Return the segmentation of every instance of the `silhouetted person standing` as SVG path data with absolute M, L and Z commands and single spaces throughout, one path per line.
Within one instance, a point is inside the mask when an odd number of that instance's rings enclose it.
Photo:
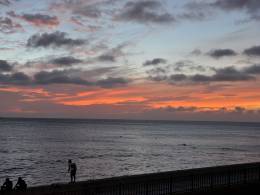
M 7 177 L 4 183 L 1 187 L 1 192 L 8 192 L 12 191 L 13 185 L 12 181 L 8 178 Z
M 20 177 L 19 177 L 17 182 L 14 188 L 16 190 L 22 191 L 26 191 L 27 187 L 27 185 L 25 181 Z
M 73 160 L 68 160 L 68 172 L 70 173 L 71 181 L 71 182 L 75 182 L 76 180 L 76 173 L 77 169 L 76 164 L 71 161 Z

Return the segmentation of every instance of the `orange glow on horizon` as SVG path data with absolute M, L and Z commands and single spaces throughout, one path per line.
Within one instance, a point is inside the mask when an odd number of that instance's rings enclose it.
M 233 110 L 237 107 L 242 107 L 249 110 L 260 110 L 260 95 L 258 92 L 258 84 L 256 81 L 253 85 L 239 84 L 225 87 L 215 90 L 208 90 L 208 86 L 200 85 L 196 86 L 196 90 L 194 90 L 194 86 L 176 86 L 163 83 L 147 83 L 134 84 L 127 87 L 115 88 L 90 88 L 86 91 L 79 87 L 73 92 L 60 86 L 57 91 L 49 91 L 42 87 L 37 88 L 21 87 L 12 87 L 0 88 L 0 93 L 11 93 L 20 94 L 21 98 L 20 101 L 24 104 L 37 104 L 42 102 L 73 107 L 84 107 L 96 105 L 124 105 L 126 110 L 134 105 L 141 110 L 144 109 L 157 109 L 171 107 L 195 107 L 199 110 L 203 111 L 212 110 L 210 111 L 219 110 L 224 108 L 227 110 Z M 213 89 L 216 86 L 212 86 Z

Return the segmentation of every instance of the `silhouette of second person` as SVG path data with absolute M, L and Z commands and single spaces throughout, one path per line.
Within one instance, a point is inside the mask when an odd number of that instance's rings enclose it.
M 73 160 L 68 160 L 68 172 L 70 173 L 71 181 L 71 182 L 75 182 L 76 180 L 76 174 L 77 168 L 76 164 L 71 161 Z
M 26 191 L 27 187 L 27 185 L 25 181 L 20 177 L 19 177 L 17 182 L 14 188 L 15 190 L 22 191 Z

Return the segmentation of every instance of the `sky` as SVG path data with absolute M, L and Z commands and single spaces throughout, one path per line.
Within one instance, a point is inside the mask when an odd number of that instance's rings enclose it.
M 174 120 L 253 121 L 260 122 L 260 0 L 254 0 L 71 0 L 0 0 L 0 117 L 36 117 L 59 118 L 85 118 Z

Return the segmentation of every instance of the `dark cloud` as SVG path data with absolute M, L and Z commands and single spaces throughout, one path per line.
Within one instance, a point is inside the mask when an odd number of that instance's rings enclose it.
M 203 118 L 205 119 L 205 117 L 212 115 L 212 114 L 216 116 L 222 116 L 223 118 L 222 120 L 226 118 L 225 117 L 229 116 L 228 118 L 232 116 L 233 115 L 232 119 L 233 118 L 235 119 L 243 114 L 250 114 L 251 116 L 256 115 L 256 118 L 259 113 L 259 110 L 255 109 L 254 110 L 248 109 L 244 107 L 238 107 L 240 106 L 234 107 L 223 107 L 219 108 L 205 107 L 183 107 L 185 106 L 175 107 L 170 106 L 166 107 L 163 107 L 156 110 L 161 111 L 163 111 L 176 113 L 191 114 L 201 115 L 200 118 Z
M 84 77 L 77 75 L 79 74 L 74 74 L 75 70 L 67 70 L 61 71 L 55 70 L 50 72 L 44 71 L 38 72 L 40 73 L 35 74 L 34 79 L 34 83 L 37 84 L 43 85 L 58 84 L 72 84 L 79 85 L 94 86 L 98 86 L 104 88 L 110 88 L 122 86 L 127 85 L 130 81 L 124 78 L 118 77 L 119 78 L 108 77 L 108 78 L 95 81 L 89 81 L 82 78 Z
M 0 0 L 0 5 L 4 5 L 7 6 L 11 4 L 12 3 L 8 0 Z
M 188 72 L 191 74 L 192 73 L 199 73 L 209 71 L 211 71 L 211 68 L 200 65 L 195 64 L 193 61 L 189 60 L 180 60 L 173 64 L 170 64 L 166 66 L 153 68 L 147 71 L 149 75 L 156 75 L 160 77 L 167 75 L 168 75 L 173 72 L 183 73 Z
M 57 16 L 51 16 L 44 14 L 27 14 L 17 15 L 15 12 L 11 11 L 12 12 L 8 12 L 9 16 L 10 16 L 21 19 L 32 24 L 36 26 L 42 27 L 43 26 L 49 26 L 51 27 L 58 26 L 60 22 Z
M 234 50 L 230 49 L 216 49 L 211 51 L 207 54 L 210 56 L 217 59 L 220 58 L 225 57 L 236 56 L 237 54 Z
M 109 88 L 123 86 L 127 85 L 130 81 L 124 78 L 115 78 L 109 77 L 109 78 L 97 81 L 96 83 L 97 85 L 105 88 Z
M 244 71 L 245 73 L 252 74 L 260 74 L 260 65 L 258 64 L 254 65 L 253 65 L 245 68 Z
M 82 60 L 75 58 L 71 56 L 67 56 L 65 57 L 56 58 L 51 60 L 50 59 L 50 63 L 62 66 L 70 66 L 74 64 L 78 64 L 83 62 Z
M 16 23 L 11 19 L 7 17 L 0 17 L 0 32 L 8 34 L 17 32 L 18 31 L 23 29 L 21 25 Z
M 51 33 L 36 34 L 30 37 L 27 42 L 27 47 L 31 47 L 35 48 L 40 47 L 62 47 L 64 46 L 69 47 L 80 46 L 86 43 L 86 41 L 81 39 L 77 39 L 67 38 L 67 33 L 58 31 Z
M 142 64 L 144 65 L 142 66 L 147 66 L 154 65 L 163 64 L 167 63 L 167 60 L 160 58 L 156 58 L 152 60 L 148 60 Z
M 246 10 L 246 11 L 250 16 L 251 19 L 259 20 L 260 18 L 260 1 L 258 0 L 221 0 L 217 0 L 209 5 L 213 6 L 211 7 L 217 7 L 221 9 L 230 11 L 235 10 Z
M 226 0 L 217 0 L 211 4 L 214 6 L 215 6 L 219 7 L 223 9 L 229 10 L 238 9 L 246 9 L 251 12 L 255 12 L 259 10 L 260 8 L 260 4 L 259 0 Z
M 169 80 L 173 81 L 177 81 L 177 82 L 181 81 L 185 81 L 189 78 L 184 74 L 174 74 L 170 76 L 169 79 Z
M 216 73 L 217 74 L 213 75 L 212 80 L 215 81 L 243 81 L 250 80 L 254 79 L 254 77 L 242 71 L 237 70 L 233 67 L 225 67 L 227 68 L 218 69 L 217 68 Z
M 43 71 L 42 71 L 34 75 L 34 82 L 37 84 L 47 85 L 50 84 L 69 84 L 86 85 L 91 85 L 91 83 L 80 78 L 78 77 L 68 75 L 70 74 L 66 71 L 60 71 L 56 70 L 51 72 Z
M 145 1 L 136 1 L 138 2 L 131 1 L 125 4 L 124 9 L 123 7 L 122 13 L 117 16 L 116 17 L 117 20 L 127 21 L 131 21 L 143 23 L 155 23 L 159 24 L 168 23 L 175 21 L 174 17 L 169 13 L 162 11 L 162 6 L 160 2 L 159 1 L 151 0 L 147 0 Z
M 234 11 L 243 11 L 249 16 L 245 19 L 241 21 L 259 20 L 258 21 L 260 20 L 260 1 L 258 0 L 213 0 L 211 1 L 191 1 L 186 4 L 185 8 L 187 9 L 185 13 L 179 16 L 179 18 L 183 19 L 194 20 L 201 20 L 210 17 L 210 16 L 215 14 L 215 10 L 222 10 L 227 12 Z
M 260 46 L 253 46 L 253 47 L 246 49 L 245 49 L 243 53 L 249 56 L 260 56 Z
M 95 78 L 89 78 L 87 74 L 95 74 L 99 75 L 100 70 L 102 75 L 104 71 L 110 71 L 110 69 L 103 68 L 103 70 L 99 69 L 94 70 L 90 71 L 84 71 L 77 69 L 60 70 L 46 71 L 41 71 L 37 73 L 32 77 L 29 76 L 22 72 L 3 74 L 5 73 L 0 73 L 0 84 L 9 85 L 28 85 L 32 86 L 39 85 L 66 84 L 64 85 L 70 84 L 77 85 L 90 86 L 94 86 L 104 88 L 108 88 L 121 87 L 126 85 L 130 83 L 130 80 L 122 77 L 109 77 L 102 79 L 98 79 L 98 76 L 95 76 Z
M 193 71 L 198 72 L 202 72 L 206 71 L 206 67 L 200 65 L 196 65 L 193 61 L 187 60 L 182 60 L 175 63 L 175 64 L 169 67 L 171 69 L 178 72 Z
M 3 84 L 9 84 L 22 85 L 26 85 L 31 84 L 31 78 L 25 74 L 21 72 L 16 72 L 18 73 L 8 74 L 1 74 L 0 72 L 0 83 Z
M 102 54 L 104 55 L 100 55 L 98 58 L 98 61 L 105 62 L 115 62 L 116 61 L 116 57 L 114 55 L 110 54 Z
M 242 107 L 238 107 L 238 106 L 234 108 L 234 111 L 239 113 L 243 113 L 247 111 L 246 108 Z
M 0 60 L 0 72 L 4 71 L 8 71 L 7 72 L 12 70 L 13 68 L 14 67 L 5 60 Z
M 259 74 L 260 73 L 259 66 L 255 65 L 254 66 L 250 66 L 241 70 L 238 70 L 231 66 L 231 67 L 222 68 L 218 69 L 214 69 L 214 74 L 210 75 L 204 74 L 173 74 L 169 74 L 168 71 L 163 69 L 159 71 L 158 69 L 148 72 L 149 76 L 149 78 L 155 81 L 164 81 L 175 84 L 182 83 L 200 83 L 221 82 L 230 82 L 247 81 L 254 80 L 257 78 L 253 75 L 255 74 Z
M 248 74 L 241 71 L 236 70 L 234 67 L 228 67 L 224 68 L 215 70 L 216 71 L 215 74 L 209 76 L 207 75 L 198 74 L 192 75 L 184 75 L 180 78 L 182 79 L 177 80 L 176 77 L 172 77 L 173 75 L 170 77 L 170 81 L 174 81 L 187 82 L 201 83 L 208 82 L 219 82 L 246 81 L 255 79 L 254 77 Z M 174 78 L 176 79 L 171 79 Z

